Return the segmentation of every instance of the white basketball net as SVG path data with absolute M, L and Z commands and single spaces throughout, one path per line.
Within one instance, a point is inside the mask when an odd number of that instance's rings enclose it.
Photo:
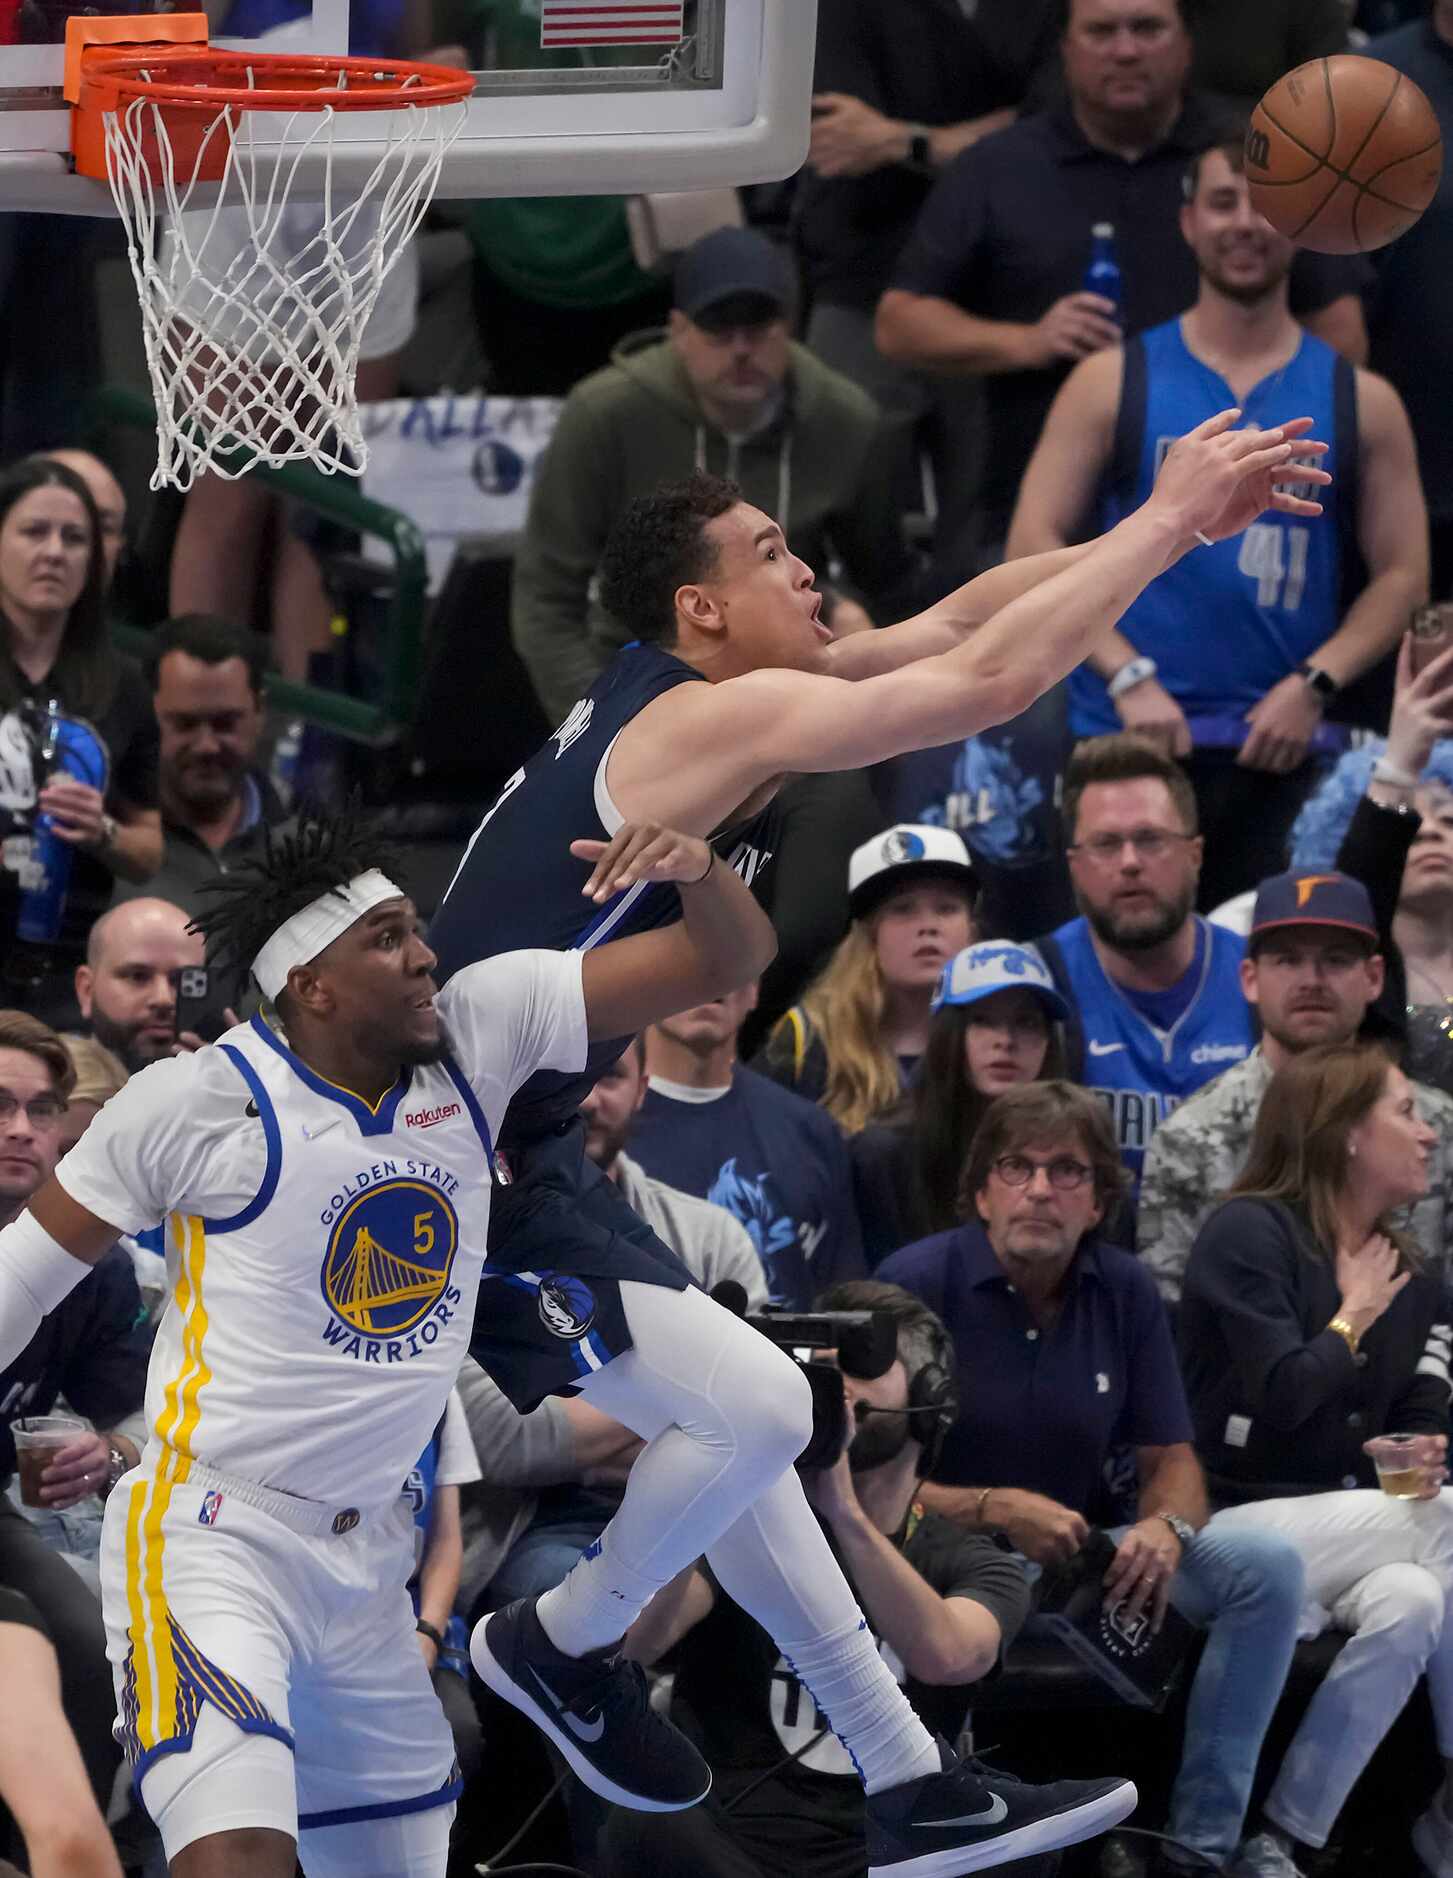
M 203 141 L 230 140 L 224 176 L 215 186 L 178 172 L 163 110 L 151 99 L 135 99 L 104 117 L 109 174 L 140 299 L 145 349 L 157 415 L 159 453 L 150 486 L 187 488 L 204 469 L 234 479 L 253 465 L 309 461 L 325 472 L 361 473 L 367 460 L 355 384 L 363 334 L 385 278 L 416 231 L 436 189 L 447 152 L 466 120 L 463 103 L 409 108 L 401 91 L 399 108 L 366 115 L 388 130 L 375 165 L 361 186 L 343 188 L 333 175 L 335 129 L 345 115 L 332 109 L 265 114 L 223 105 Z M 159 155 L 160 177 L 154 181 L 142 154 L 149 143 Z M 252 459 L 231 457 L 240 445 Z

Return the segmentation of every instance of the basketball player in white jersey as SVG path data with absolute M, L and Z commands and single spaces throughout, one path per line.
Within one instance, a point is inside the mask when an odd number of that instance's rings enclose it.
M 349 818 L 311 822 L 226 878 L 207 924 L 214 952 L 241 952 L 267 997 L 263 1013 L 211 1047 L 143 1069 L 105 1109 L 0 1244 L 0 1346 L 9 1358 L 120 1234 L 167 1222 L 170 1299 L 157 1336 L 147 1390 L 148 1442 L 141 1463 L 109 1496 L 102 1554 L 103 1599 L 124 1739 L 175 1878 L 292 1878 L 295 1851 L 310 1878 L 443 1878 L 457 1786 L 451 1736 L 419 1650 L 407 1584 L 414 1560 L 411 1505 L 400 1491 L 442 1412 L 471 1333 L 494 1175 L 493 1137 L 512 1091 L 540 1066 L 579 1069 L 592 1037 L 629 1030 L 759 973 L 775 950 L 771 926 L 741 883 L 700 840 L 632 825 L 607 842 L 577 842 L 581 882 L 601 897 L 641 880 L 677 883 L 685 922 L 592 953 L 518 952 L 466 969 L 440 994 L 413 905 L 380 869 L 378 846 Z M 698 1800 L 710 1777 L 692 1750 L 679 1803 Z M 744 1342 L 776 1355 L 744 1325 Z

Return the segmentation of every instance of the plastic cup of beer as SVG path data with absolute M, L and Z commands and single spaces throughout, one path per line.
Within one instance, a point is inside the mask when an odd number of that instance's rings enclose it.
M 41 1495 L 41 1477 L 60 1451 L 87 1432 L 87 1423 L 73 1416 L 54 1414 L 20 1418 L 10 1424 L 17 1460 L 21 1501 L 28 1506 L 41 1509 L 47 1505 Z
M 1427 1456 L 1427 1437 L 1395 1432 L 1367 1442 L 1367 1451 L 1373 1460 L 1382 1492 L 1396 1499 L 1409 1500 L 1423 1497 L 1430 1462 Z

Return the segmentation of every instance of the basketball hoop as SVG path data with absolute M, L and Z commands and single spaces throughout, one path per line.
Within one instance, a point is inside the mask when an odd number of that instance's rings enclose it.
M 219 51 L 207 45 L 205 14 L 68 20 L 66 96 L 73 104 L 73 153 L 79 173 L 108 180 L 127 238 L 157 416 L 159 451 L 150 486 L 187 488 L 204 469 L 235 478 L 259 461 L 272 467 L 305 460 L 326 472 L 362 473 L 367 455 L 355 394 L 360 343 L 383 282 L 432 201 L 450 146 L 464 124 L 473 75 L 443 67 L 389 59 Z M 334 170 L 334 131 L 341 116 L 382 113 L 363 173 L 354 169 L 346 186 Z

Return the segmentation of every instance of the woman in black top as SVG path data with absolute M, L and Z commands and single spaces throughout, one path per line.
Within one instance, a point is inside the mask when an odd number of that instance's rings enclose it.
M 1425 1190 L 1433 1132 L 1421 1118 L 1411 1084 L 1377 1043 L 1353 1043 L 1311 1049 L 1283 1065 L 1263 1096 L 1245 1169 L 1222 1207 L 1205 1222 L 1190 1255 L 1180 1317 L 1182 1360 L 1200 1450 L 1213 1496 L 1232 1504 L 1214 1524 L 1271 1527 L 1299 1545 L 1319 1620 L 1351 1636 L 1306 1712 L 1265 1805 L 1267 1825 L 1281 1840 L 1323 1846 L 1351 1787 L 1425 1670 L 1449 1778 L 1414 1832 L 1420 1855 L 1435 1873 L 1453 1872 L 1453 1626 L 1444 1624 L 1445 1588 L 1453 1584 L 1453 1494 L 1441 1493 L 1449 1412 L 1448 1333 L 1441 1284 L 1394 1219 Z M 1391 1431 L 1416 1435 L 1417 1499 L 1399 1500 L 1379 1492 L 1363 1444 Z
M 103 609 L 104 565 L 99 519 L 85 483 L 67 467 L 44 458 L 27 460 L 0 476 L 0 848 L 11 891 L 9 925 L 18 920 L 20 933 L 5 946 L 3 999 L 44 1018 L 70 1021 L 71 980 L 93 922 L 109 903 L 115 877 L 145 881 L 160 867 L 162 840 L 156 777 L 157 734 L 149 695 L 138 669 L 111 646 Z

